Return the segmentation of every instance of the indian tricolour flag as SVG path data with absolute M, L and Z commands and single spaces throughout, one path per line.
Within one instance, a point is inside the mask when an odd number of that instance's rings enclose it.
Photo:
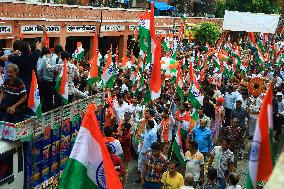
M 61 176 L 59 185 L 59 189 L 122 189 L 122 185 L 119 177 L 115 169 L 100 130 L 99 124 L 95 114 L 95 105 L 91 104 L 88 107 L 88 108 L 77 136 L 75 143 L 73 147 L 62 176 Z
M 31 110 L 32 109 L 36 116 L 40 119 L 42 116 L 42 111 L 40 102 L 40 98 L 38 85 L 36 75 L 33 69 L 32 74 L 32 79 L 29 93 L 28 106 Z
M 140 49 L 145 53 L 149 50 L 150 46 L 150 14 L 147 10 L 145 14 L 140 15 L 139 29 L 139 41 Z
M 272 88 L 272 84 L 271 84 L 263 100 L 258 119 L 253 139 L 251 146 L 251 150 L 249 160 L 249 172 L 247 177 L 247 181 L 246 188 L 249 189 L 256 189 L 258 183 L 268 181 L 273 169 L 274 163 L 272 143 L 272 134 L 273 122 L 272 117 L 273 119 L 272 110 L 272 95 L 273 97 Z
M 67 62 L 65 58 L 64 62 L 63 67 L 61 70 L 61 72 L 57 80 L 55 89 L 62 98 L 64 104 L 67 104 L 68 102 L 68 77 L 67 66 Z
M 80 60 L 82 60 L 82 59 L 84 56 L 84 50 L 82 46 L 82 43 L 81 42 L 77 42 L 77 47 L 74 53 L 73 54 L 73 58 Z
M 197 82 L 196 83 L 196 79 L 193 79 L 193 83 L 190 90 L 189 89 L 188 98 L 192 105 L 194 109 L 194 111 L 191 117 L 192 117 L 192 119 L 196 121 L 198 117 L 198 110 L 201 106 L 202 97 L 201 95 L 200 88 Z
M 180 68 L 178 71 L 176 82 L 176 88 L 178 96 L 180 97 L 182 102 L 184 101 L 184 95 L 183 86 L 184 84 L 183 79 L 181 73 L 182 72 Z
M 104 69 L 103 72 L 102 77 L 103 83 L 107 86 L 105 87 L 112 88 L 113 86 L 115 81 L 114 72 L 114 63 L 112 61 L 111 53 L 109 52 L 108 54 L 108 58 Z
M 90 60 L 90 64 L 91 68 L 87 79 L 87 83 L 91 86 L 93 86 L 93 84 L 99 80 L 99 69 L 100 61 L 99 52 L 97 51 L 92 59 Z
M 182 147 L 182 139 L 180 130 L 180 126 L 179 125 L 177 133 L 175 137 L 175 140 L 174 140 L 172 148 L 178 160 L 181 164 L 185 164 L 185 160 L 184 153 Z

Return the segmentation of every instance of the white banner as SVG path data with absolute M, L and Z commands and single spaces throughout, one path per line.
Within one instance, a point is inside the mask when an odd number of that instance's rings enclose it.
M 0 34 L 11 34 L 12 32 L 12 26 L 7 26 L 1 25 L 0 28 Z
M 24 25 L 22 26 L 21 27 L 21 33 L 28 34 L 38 33 L 42 33 L 42 29 L 40 28 L 36 25 Z M 59 33 L 60 31 L 60 26 L 46 26 L 48 34 L 49 33 Z
M 223 25 L 223 29 L 226 30 L 237 31 L 256 32 L 271 33 L 275 33 L 279 20 L 280 15 L 271 15 L 259 13 L 242 12 L 234 11 L 225 11 L 225 13 Z
M 73 25 L 71 26 L 67 26 L 67 32 L 95 32 L 96 30 L 96 26 L 94 25 L 77 25 L 73 26 Z
M 105 26 L 101 26 L 101 32 L 114 31 L 124 31 L 125 30 L 125 26 L 123 25 L 103 25 Z

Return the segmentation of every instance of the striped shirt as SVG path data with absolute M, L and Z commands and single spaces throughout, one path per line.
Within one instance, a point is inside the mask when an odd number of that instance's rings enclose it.
M 17 103 L 26 93 L 26 89 L 24 84 L 22 80 L 17 77 L 16 77 L 14 82 L 11 85 L 10 83 L 10 79 L 8 79 L 4 82 L 3 87 L 3 92 L 4 96 L 1 103 L 3 105 L 6 107 L 9 107 Z

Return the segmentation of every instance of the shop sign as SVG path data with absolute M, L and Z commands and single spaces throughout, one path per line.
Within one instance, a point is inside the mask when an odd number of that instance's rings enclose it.
M 1 25 L 0 28 L 0 34 L 8 34 L 12 33 L 12 26 L 7 26 Z
M 116 31 L 124 31 L 125 30 L 125 26 L 123 25 L 103 25 L 105 26 L 101 26 L 101 32 Z
M 42 33 L 42 29 L 36 25 L 24 25 L 22 26 L 21 27 L 21 33 L 27 34 Z M 47 32 L 54 33 L 59 33 L 60 31 L 60 26 L 46 26 L 47 30 Z
M 77 25 L 75 26 L 67 26 L 67 32 L 95 32 L 96 30 L 96 26 L 94 25 Z
M 129 30 L 133 31 L 139 27 L 136 25 L 129 25 Z
M 156 30 L 155 33 L 158 34 L 167 34 L 167 31 L 165 30 Z

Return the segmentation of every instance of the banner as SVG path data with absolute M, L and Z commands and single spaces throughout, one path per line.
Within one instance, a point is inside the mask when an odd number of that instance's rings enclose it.
M 232 11 L 225 11 L 225 13 L 223 25 L 223 29 L 225 30 L 238 31 L 255 32 L 270 33 L 274 34 L 278 25 L 280 15 L 272 15 L 257 13 L 244 12 Z

